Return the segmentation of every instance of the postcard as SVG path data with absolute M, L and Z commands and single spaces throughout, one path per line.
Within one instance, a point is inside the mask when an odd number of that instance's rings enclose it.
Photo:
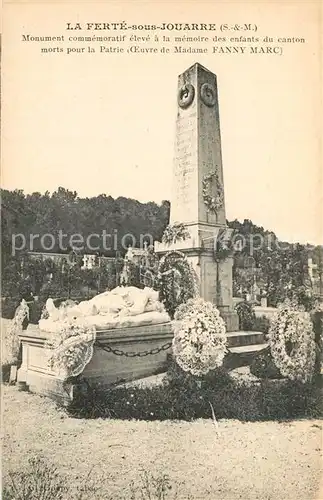
M 322 500 L 321 487 L 323 271 L 321 4 L 317 1 L 201 1 L 52 1 L 6 0 L 3 4 L 1 63 L 1 151 L 2 277 L 1 294 L 3 438 L 2 471 L 3 499 L 238 500 Z

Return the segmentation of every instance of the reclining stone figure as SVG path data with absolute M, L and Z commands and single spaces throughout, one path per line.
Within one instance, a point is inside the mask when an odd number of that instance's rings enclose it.
M 46 308 L 49 318 L 40 320 L 39 325 L 40 328 L 46 330 L 51 327 L 54 323 L 67 320 L 72 321 L 81 321 L 83 319 L 93 324 L 102 326 L 106 323 L 108 328 L 131 324 L 152 323 L 168 322 L 170 319 L 164 308 L 163 304 L 158 301 L 158 292 L 148 287 L 141 289 L 132 286 L 126 287 L 120 286 L 110 291 L 103 292 L 89 300 L 83 301 L 78 304 L 68 302 L 62 303 L 59 308 L 55 307 L 53 300 L 49 298 L 46 303 Z

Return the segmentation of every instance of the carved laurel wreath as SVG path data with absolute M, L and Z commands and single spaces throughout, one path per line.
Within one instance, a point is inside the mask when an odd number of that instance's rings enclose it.
M 180 107 L 184 109 L 188 107 L 193 101 L 195 95 L 195 91 L 194 86 L 188 83 L 186 84 L 185 84 L 179 89 L 178 94 L 178 103 Z
M 202 182 L 202 188 L 203 200 L 208 212 L 215 213 L 222 208 L 224 201 L 223 187 L 218 174 L 217 170 L 213 170 L 208 174 L 204 175 Z M 211 187 L 214 180 L 215 182 L 216 190 L 215 195 L 211 194 Z
M 216 101 L 216 93 L 214 87 L 208 83 L 204 83 L 201 87 L 200 92 L 201 98 L 205 105 L 211 107 L 215 105 Z
M 184 109 L 191 105 L 194 99 L 195 95 L 195 89 L 193 85 L 189 83 L 186 83 L 179 89 L 178 94 L 178 105 Z M 200 95 L 203 102 L 206 106 L 211 107 L 215 106 L 216 100 L 216 93 L 215 88 L 210 83 L 205 83 L 201 85 L 200 91 Z

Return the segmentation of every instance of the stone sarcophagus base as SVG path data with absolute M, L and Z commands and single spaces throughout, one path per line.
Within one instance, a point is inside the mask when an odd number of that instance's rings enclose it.
M 156 325 L 129 327 L 98 331 L 94 348 L 93 357 L 82 373 L 82 377 L 86 378 L 92 386 L 104 388 L 116 383 L 120 383 L 134 380 L 158 373 L 166 369 L 167 354 L 171 352 L 171 347 L 164 350 L 158 350 L 164 345 L 172 342 L 173 334 L 170 322 Z M 18 383 L 25 383 L 31 392 L 47 396 L 63 404 L 67 404 L 73 400 L 73 384 L 59 377 L 57 373 L 49 368 L 48 362 L 50 351 L 45 347 L 50 334 L 42 332 L 38 327 L 34 326 L 24 331 L 20 338 L 22 345 L 22 364 L 19 370 L 17 379 Z M 139 357 L 113 354 L 110 349 L 121 351 L 125 353 L 142 353 L 153 350 L 158 352 Z

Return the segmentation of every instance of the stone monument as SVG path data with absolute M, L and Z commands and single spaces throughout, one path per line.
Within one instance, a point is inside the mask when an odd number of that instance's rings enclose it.
M 233 308 L 232 291 L 232 271 L 233 259 L 227 255 L 217 255 L 217 243 L 220 233 L 229 233 L 226 223 L 222 158 L 217 83 L 216 75 L 197 63 L 178 76 L 176 133 L 170 220 L 170 224 L 183 223 L 190 235 L 187 239 L 168 245 L 156 242 L 155 250 L 159 255 L 171 250 L 178 250 L 184 253 L 192 264 L 198 278 L 201 297 L 216 304 L 226 322 L 227 331 L 238 331 L 238 317 Z

